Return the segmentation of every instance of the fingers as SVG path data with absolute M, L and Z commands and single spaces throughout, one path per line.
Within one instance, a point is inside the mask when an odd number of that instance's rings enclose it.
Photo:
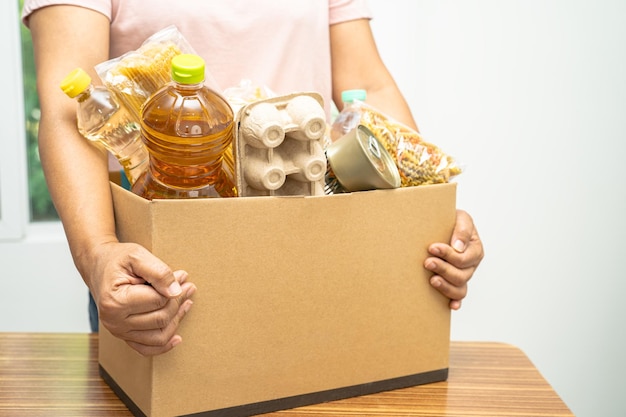
M 183 271 L 177 271 L 173 274 L 177 277 L 180 277 L 179 285 L 181 286 L 181 294 L 175 298 L 170 298 L 161 294 L 151 285 L 125 285 L 118 287 L 120 301 L 124 309 L 123 311 L 126 316 L 130 316 L 138 314 L 145 313 L 161 309 L 171 300 L 179 299 L 186 292 L 183 288 L 187 279 L 187 273 Z M 187 284 L 188 287 L 194 284 Z
M 170 300 L 170 303 L 174 303 L 178 308 L 172 319 L 167 322 L 166 326 L 159 328 L 154 328 L 143 330 L 133 330 L 127 334 L 126 342 L 134 349 L 144 356 L 151 356 L 161 354 L 170 350 L 183 341 L 182 337 L 176 333 L 178 326 L 193 304 L 192 300 L 186 300 L 179 306 L 175 300 Z M 152 323 L 152 320 L 147 321 Z
M 182 286 L 183 292 L 180 296 L 172 299 L 165 298 L 148 286 L 144 286 L 146 290 L 140 289 L 138 292 L 144 293 L 150 291 L 154 294 L 148 295 L 149 301 L 144 301 L 137 295 L 133 297 L 135 301 L 128 310 L 130 312 L 126 315 L 125 322 L 128 328 L 139 331 L 144 330 L 162 329 L 168 326 L 173 317 L 177 314 L 180 307 L 187 303 L 189 308 L 193 304 L 191 297 L 195 293 L 196 289 L 195 285 L 188 283 Z M 158 297 L 158 301 L 155 297 Z
M 462 287 L 466 285 L 473 275 L 475 268 L 473 267 L 463 268 L 459 268 L 450 262 L 444 259 L 436 257 L 430 257 L 425 260 L 424 264 L 425 268 L 432 272 L 435 275 L 439 276 L 449 284 L 455 287 Z
M 430 278 L 430 284 L 441 293 L 441 294 L 450 299 L 449 307 L 453 310 L 458 310 L 461 306 L 461 301 L 467 294 L 467 285 L 465 284 L 458 286 L 453 285 L 449 281 L 438 275 L 435 275 Z
M 456 268 L 461 269 L 476 269 L 483 257 L 483 251 L 482 244 L 471 239 L 463 252 L 459 252 L 452 246 L 442 243 L 433 243 L 428 249 L 429 254 L 437 258 L 442 259 Z
M 444 295 L 450 299 L 450 308 L 457 311 L 461 306 L 461 301 L 467 294 L 467 285 L 484 256 L 484 249 L 472 219 L 467 213 L 461 210 L 457 210 L 457 217 L 455 227 L 449 244 L 439 243 L 432 244 L 428 249 L 431 256 L 425 260 L 424 267 L 435 274 L 430 278 L 430 284 Z
M 139 353 L 144 356 L 154 356 L 162 354 L 167 352 L 171 350 L 176 346 L 182 342 L 182 337 L 179 335 L 175 335 L 167 341 L 167 343 L 162 346 L 154 346 L 146 345 L 138 343 L 131 341 L 126 341 L 128 345 Z
M 126 341 L 129 345 L 143 355 L 154 355 L 167 352 L 183 340 L 177 333 L 179 325 L 193 304 L 191 298 L 196 290 L 196 286 L 188 280 L 188 274 L 183 270 L 174 271 L 140 245 L 115 243 L 103 248 L 99 264 L 102 268 L 96 271 L 99 285 L 95 286 L 98 295 L 96 299 L 101 323 L 115 336 Z
M 425 263 L 425 268 L 435 273 L 430 279 L 430 284 L 448 298 L 452 300 L 462 300 L 467 294 L 467 283 L 471 277 L 472 271 L 458 269 L 446 262 L 438 258 L 428 258 Z
M 182 291 L 180 284 L 180 278 L 181 274 L 187 274 L 183 271 L 177 271 L 178 276 L 163 262 L 159 259 L 155 257 L 148 251 L 137 251 L 130 256 L 132 256 L 131 263 L 133 267 L 133 273 L 145 279 L 159 293 L 167 297 L 176 297 L 180 295 Z
M 176 334 L 178 326 L 193 304 L 191 298 L 196 290 L 195 284 L 184 282 L 181 287 L 182 292 L 177 298 L 167 298 L 160 294 L 153 288 L 147 285 L 128 285 L 123 288 L 125 294 L 123 299 L 126 303 L 121 303 L 113 316 L 102 320 L 104 325 L 118 337 L 124 340 L 132 347 L 143 355 L 154 355 L 167 352 L 183 340 Z
M 456 221 L 452 236 L 451 237 L 450 244 L 457 252 L 461 253 L 465 251 L 475 231 L 474 223 L 471 217 L 468 213 L 462 210 L 456 210 Z

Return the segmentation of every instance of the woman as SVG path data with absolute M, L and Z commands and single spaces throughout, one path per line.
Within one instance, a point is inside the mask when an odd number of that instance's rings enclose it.
M 185 271 L 174 271 L 140 245 L 118 242 L 115 232 L 106 154 L 83 139 L 76 129 L 75 102 L 66 98 L 58 84 L 75 66 L 88 70 L 95 81 L 99 77 L 92 71 L 96 64 L 138 48 L 145 39 L 166 26 L 176 25 L 198 54 L 207 61 L 207 69 L 223 89 L 247 78 L 280 94 L 296 91 L 318 91 L 324 98 L 328 115 L 331 101 L 341 108 L 341 93 L 344 89 L 366 89 L 369 103 L 411 127 L 417 128 L 407 104 L 378 54 L 369 24 L 370 13 L 364 0 L 304 0 L 296 2 L 290 0 L 232 1 L 202 0 L 176 2 L 147 0 L 25 0 L 23 19 L 32 32 L 41 109 L 39 144 L 41 161 L 47 179 L 51 195 L 64 226 L 74 261 L 97 304 L 101 323 L 113 334 L 144 355 L 163 354 L 182 341 L 176 330 L 192 304 L 191 298 L 196 289 Z M 483 257 L 483 247 L 470 216 L 459 209 L 451 243 L 433 243 L 424 266 L 434 273 L 430 283 L 449 299 L 451 309 L 458 309 L 467 291 L 467 284 Z

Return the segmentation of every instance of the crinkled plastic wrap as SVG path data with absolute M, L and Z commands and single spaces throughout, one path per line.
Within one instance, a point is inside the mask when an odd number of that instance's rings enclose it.
M 257 85 L 248 79 L 242 79 L 238 85 L 230 87 L 224 90 L 222 94 L 229 103 L 235 114 L 243 107 L 254 102 L 271 98 L 276 97 L 276 95 L 269 87 Z
M 171 61 L 173 57 L 183 53 L 196 54 L 192 47 L 176 27 L 172 25 L 157 32 L 151 36 L 136 50 L 130 51 L 120 56 L 98 64 L 95 69 L 103 83 L 118 99 L 128 110 L 138 123 L 141 118 L 141 108 L 148 98 L 162 87 L 171 81 Z M 220 175 L 225 183 L 234 182 L 235 169 L 232 145 L 226 149 L 223 158 L 223 166 Z M 219 86 L 211 74 L 206 71 L 204 84 L 215 91 L 220 92 Z
M 136 50 L 130 51 L 120 56 L 98 64 L 95 69 L 105 86 L 115 94 L 118 98 L 139 121 L 141 107 L 152 94 L 171 80 L 171 60 L 174 56 L 184 53 L 195 53 L 192 48 L 175 26 L 169 26 L 151 36 Z
M 446 183 L 462 172 L 456 160 L 435 145 L 424 140 L 421 134 L 405 125 L 394 120 L 367 103 L 361 102 L 354 102 L 350 107 L 341 112 L 333 125 L 334 136 L 342 135 L 359 124 L 367 126 L 394 159 L 399 170 L 403 187 L 442 183 Z

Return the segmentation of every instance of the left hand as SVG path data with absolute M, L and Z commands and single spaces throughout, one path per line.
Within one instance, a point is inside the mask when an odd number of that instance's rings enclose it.
M 433 256 L 426 258 L 424 267 L 435 274 L 429 279 L 431 285 L 451 300 L 449 305 L 452 310 L 458 310 L 461 306 L 461 300 L 467 295 L 467 285 L 484 256 L 484 249 L 475 226 L 471 217 L 468 213 L 462 210 L 457 210 L 456 222 L 451 239 L 450 244 L 436 243 L 429 246 L 428 251 Z

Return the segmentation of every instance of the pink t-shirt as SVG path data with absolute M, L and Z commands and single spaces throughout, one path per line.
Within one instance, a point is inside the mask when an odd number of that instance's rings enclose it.
M 285 94 L 297 91 L 316 91 L 324 97 L 327 113 L 329 114 L 331 98 L 331 71 L 329 37 L 329 25 L 355 19 L 372 17 L 366 0 L 258 0 L 254 1 L 236 0 L 196 0 L 174 1 L 136 0 L 25 0 L 23 15 L 24 24 L 28 24 L 28 17 L 33 11 L 46 6 L 58 4 L 76 5 L 95 10 L 105 15 L 111 22 L 110 58 L 117 57 L 128 51 L 136 49 L 151 35 L 168 26 L 175 25 L 197 53 L 205 59 L 208 71 L 222 89 L 238 85 L 242 79 L 250 79 L 253 84 L 266 87 L 278 94 Z

